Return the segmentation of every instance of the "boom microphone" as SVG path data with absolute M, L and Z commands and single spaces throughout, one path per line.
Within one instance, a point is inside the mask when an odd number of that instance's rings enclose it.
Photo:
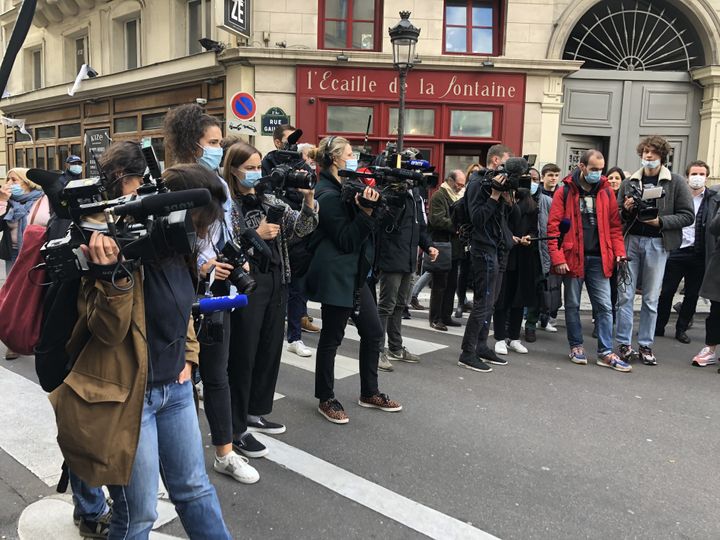
M 288 137 L 287 142 L 288 145 L 291 146 L 295 145 L 300 138 L 302 137 L 303 133 L 302 129 L 297 129 L 291 133 Z
M 72 219 L 67 207 L 61 204 L 60 195 L 64 188 L 62 180 L 63 176 L 60 174 L 41 169 L 32 168 L 27 171 L 27 178 L 40 186 L 47 197 L 51 208 L 58 218 L 65 219 Z
M 166 216 L 175 211 L 191 209 L 209 204 L 211 199 L 210 192 L 204 188 L 195 188 L 187 190 L 146 196 L 127 203 L 118 205 L 109 209 L 112 214 L 119 217 L 128 215 L 136 219 L 143 219 L 150 215 L 161 216 Z
M 244 307 L 248 305 L 248 299 L 247 295 L 241 294 L 234 296 L 227 296 L 203 298 L 193 304 L 193 313 L 206 314 L 221 311 L 229 311 L 233 309 Z

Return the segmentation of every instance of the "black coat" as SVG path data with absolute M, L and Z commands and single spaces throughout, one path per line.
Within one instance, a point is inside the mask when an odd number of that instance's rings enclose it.
M 422 198 L 408 190 L 405 196 L 405 203 L 403 207 L 391 207 L 387 215 L 383 218 L 378 241 L 378 254 L 376 260 L 376 268 L 380 271 L 398 273 L 413 273 L 416 267 L 418 246 L 426 251 L 432 246 L 432 242 L 427 232 L 427 224 L 425 218 Z
M 373 233 L 376 229 L 377 221 L 363 212 L 353 203 L 346 203 L 341 200 L 341 185 L 329 171 L 323 171 L 316 187 L 316 198 L 319 204 L 319 224 L 310 241 L 310 247 L 314 254 L 307 272 L 299 281 L 309 299 L 329 305 L 344 307 L 353 307 L 354 294 L 364 282 L 372 265 L 374 252 Z
M 504 202 L 502 197 L 497 201 L 490 197 L 490 189 L 483 185 L 482 181 L 478 179 L 473 179 L 467 183 L 465 195 L 472 225 L 471 246 L 471 253 L 485 252 L 497 255 L 499 262 L 499 270 L 503 272 L 507 264 L 508 253 L 512 246 L 512 234 L 508 225 L 508 216 L 511 208 Z

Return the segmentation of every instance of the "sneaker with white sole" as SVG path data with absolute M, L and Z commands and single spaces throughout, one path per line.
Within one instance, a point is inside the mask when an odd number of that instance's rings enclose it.
M 581 365 L 587 365 L 587 357 L 583 346 L 579 346 L 575 346 L 571 348 L 569 355 L 570 361 L 576 364 Z
M 494 350 L 496 354 L 501 355 L 507 355 L 508 353 L 508 349 L 505 340 L 500 340 L 495 343 L 495 345 Z
M 393 372 L 394 368 L 392 364 L 389 360 L 386 352 L 382 352 L 379 358 L 378 365 L 378 369 L 382 371 L 389 372 Z
M 304 344 L 302 340 L 298 340 L 288 344 L 287 349 L 288 351 L 296 354 L 301 357 L 308 357 L 312 356 L 312 350 L 306 346 Z
M 558 332 L 558 330 L 556 326 L 550 322 L 549 322 L 543 327 L 542 327 L 544 331 L 552 333 L 554 333 Z
M 698 367 L 705 367 L 717 363 L 716 353 L 716 349 L 706 346 L 692 359 L 692 365 Z
M 521 354 L 528 354 L 528 349 L 522 344 L 520 340 L 511 340 L 507 345 L 508 349 Z
M 213 469 L 218 472 L 232 477 L 239 482 L 246 484 L 253 484 L 259 481 L 260 477 L 258 471 L 249 464 L 249 459 L 232 451 L 221 458 L 216 455 L 213 464 Z
M 610 352 L 603 355 L 600 355 L 596 363 L 600 366 L 610 368 L 622 372 L 632 372 L 632 366 L 620 359 L 618 355 L 614 352 Z
M 420 362 L 420 357 L 410 352 L 404 347 L 400 351 L 395 351 L 387 350 L 387 356 L 393 359 L 398 360 L 409 363 L 416 363 Z

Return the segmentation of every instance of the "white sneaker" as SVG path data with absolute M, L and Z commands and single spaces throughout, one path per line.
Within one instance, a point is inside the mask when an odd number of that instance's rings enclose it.
M 551 333 L 555 333 L 559 331 L 558 330 L 556 326 L 555 326 L 550 322 L 546 323 L 548 324 L 542 329 L 544 330 Z
M 521 354 L 526 354 L 528 353 L 528 349 L 522 344 L 520 340 L 511 340 L 508 344 L 508 349 Z
M 503 355 L 507 355 L 508 353 L 508 349 L 505 340 L 500 340 L 495 343 L 495 347 L 494 349 L 496 354 Z
M 195 385 L 195 386 L 199 401 L 200 400 L 204 400 L 204 386 L 202 380 Z
M 246 484 L 252 484 L 258 482 L 260 478 L 258 471 L 250 465 L 247 458 L 232 451 L 222 458 L 215 456 L 213 467 L 215 471 L 232 477 L 239 482 Z
M 301 357 L 308 357 L 312 356 L 312 350 L 304 345 L 303 340 L 299 340 L 288 344 L 287 350 L 296 354 Z

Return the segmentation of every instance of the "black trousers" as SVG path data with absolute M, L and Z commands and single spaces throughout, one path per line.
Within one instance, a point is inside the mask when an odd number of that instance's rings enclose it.
M 656 330 L 664 330 L 669 320 L 672 307 L 672 300 L 679 286 L 681 279 L 685 279 L 685 293 L 680 312 L 676 324 L 676 332 L 683 332 L 687 330 L 689 324 L 695 313 L 699 296 L 699 291 L 703 280 L 705 268 L 705 261 L 703 255 L 695 253 L 695 247 L 690 247 L 673 251 L 667 259 L 657 311 Z
M 520 287 L 518 270 L 509 270 L 501 274 L 503 275 L 497 280 L 501 283 L 497 295 L 497 300 L 494 307 L 493 320 L 493 324 L 494 336 L 497 341 L 508 339 L 513 340 L 518 340 L 520 336 L 520 332 L 524 311 L 524 307 L 516 307 L 512 305 L 515 299 L 517 289 Z M 528 297 L 527 304 L 533 303 L 533 299 Z
M 231 320 L 230 312 L 223 312 L 223 341 L 211 344 L 200 342 L 199 371 L 203 382 L 204 410 L 210 426 L 212 445 L 219 446 L 231 443 L 233 434 L 231 408 L 231 398 L 228 374 L 228 362 L 230 350 Z
M 265 415 L 271 412 L 284 342 L 285 319 L 287 294 L 285 286 L 281 284 L 281 269 L 274 269 L 267 273 L 253 273 L 252 276 L 257 282 L 256 290 L 250 295 L 248 305 L 244 308 L 235 310 L 231 316 L 230 356 L 228 370 L 231 393 L 233 433 L 238 437 L 247 430 L 247 414 L 256 416 Z
M 706 319 L 706 332 L 705 345 L 720 345 L 720 302 L 711 301 L 711 307 L 710 312 Z
M 478 255 L 472 254 L 472 269 L 474 281 L 474 292 L 473 307 L 469 315 L 462 343 L 463 356 L 468 357 L 478 356 L 490 350 L 487 343 L 491 318 L 499 287 L 499 269 L 497 255 L 480 251 Z
M 352 308 L 321 304 L 322 326 L 316 354 L 315 387 L 315 397 L 321 401 L 325 401 L 334 397 L 334 367 L 337 350 L 342 342 L 348 320 L 351 316 L 360 336 L 359 365 L 361 388 L 361 396 L 369 397 L 378 393 L 378 382 L 377 367 L 383 335 L 383 330 L 378 315 L 377 307 L 368 285 L 364 284 L 360 291 L 359 313 L 355 315 Z
M 452 320 L 453 305 L 457 282 L 458 282 L 458 271 L 461 259 L 453 259 L 451 269 L 447 272 L 434 272 L 432 277 L 431 292 L 429 311 L 429 319 L 430 323 L 439 322 L 447 322 Z
M 466 301 L 467 285 L 473 281 L 471 257 L 469 253 L 465 253 L 459 261 L 457 280 L 457 289 L 456 291 L 459 305 L 462 306 Z

